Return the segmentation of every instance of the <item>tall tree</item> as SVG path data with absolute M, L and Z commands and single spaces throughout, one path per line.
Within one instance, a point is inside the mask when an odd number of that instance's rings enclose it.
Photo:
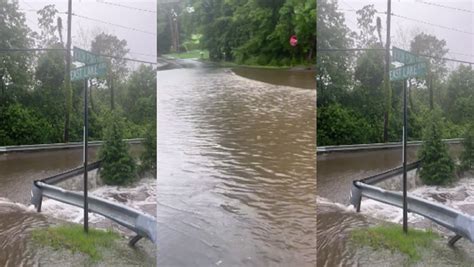
M 428 68 L 429 72 L 425 79 L 420 80 L 420 82 L 424 82 L 428 84 L 428 88 L 430 97 L 430 106 L 433 110 L 434 100 L 434 88 L 438 86 L 443 79 L 447 71 L 446 65 L 446 61 L 442 59 L 446 54 L 450 50 L 446 48 L 446 40 L 440 40 L 435 36 L 423 33 L 421 33 L 413 37 L 415 38 L 411 41 L 410 48 L 411 52 L 416 54 L 429 56 L 430 57 L 424 58 L 428 64 Z
M 115 100 L 114 99 L 114 84 L 117 84 L 121 78 L 125 77 L 128 71 L 127 62 L 124 58 L 129 51 L 126 40 L 120 40 L 115 36 L 110 34 L 102 33 L 95 37 L 91 44 L 91 52 L 93 53 L 110 56 L 103 59 L 107 62 L 107 76 L 106 81 L 108 86 L 110 90 L 110 101 L 111 109 L 114 109 Z
M 10 101 L 22 101 L 26 97 L 28 89 L 31 88 L 32 74 L 33 69 L 31 68 L 32 57 L 31 53 L 12 52 L 10 53 L 0 53 L 0 83 L 0 105 L 3 105 Z M 11 48 L 30 48 L 34 43 L 31 30 L 26 26 L 25 19 L 25 15 L 19 11 L 19 5 L 17 0 L 11 1 L 0 1 L 0 48 L 8 49 Z
M 342 49 L 352 47 L 353 42 L 350 38 L 351 32 L 347 26 L 346 26 L 343 13 L 337 11 L 337 3 L 332 1 L 323 0 L 318 2 L 317 31 L 317 47 L 318 53 L 316 61 L 316 65 L 318 96 L 317 100 L 318 106 L 325 105 L 332 102 L 339 102 L 345 94 L 351 89 L 351 84 L 350 80 L 351 54 L 345 51 L 335 52 L 324 52 L 324 49 Z

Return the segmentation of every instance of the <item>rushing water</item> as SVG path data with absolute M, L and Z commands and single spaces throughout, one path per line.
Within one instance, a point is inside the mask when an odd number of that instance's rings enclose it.
M 66 150 L 42 151 L 37 152 L 0 154 L 0 218 L 0 266 L 33 266 L 45 259 L 40 259 L 35 249 L 30 246 L 30 232 L 35 229 L 57 223 L 58 219 L 81 223 L 83 213 L 81 209 L 49 199 L 43 199 L 42 213 L 38 214 L 29 203 L 31 188 L 34 180 L 44 178 L 78 166 L 82 164 L 82 149 L 70 149 Z M 137 208 L 150 214 L 156 214 L 156 179 L 144 179 L 132 188 L 121 188 L 106 186 L 96 187 L 97 182 L 94 170 L 90 175 L 90 186 L 91 194 L 118 202 Z M 127 235 L 132 234 L 125 229 L 100 216 L 90 213 L 90 224 L 95 227 L 113 227 Z M 69 189 L 82 190 L 82 175 L 59 185 Z M 148 252 L 149 256 L 154 258 L 153 245 L 147 241 L 139 245 Z M 138 155 L 143 148 L 137 144 L 130 147 L 132 155 Z M 95 160 L 98 148 L 89 148 L 89 157 L 91 161 Z
M 275 266 L 314 266 L 316 262 L 316 226 L 315 127 L 316 111 L 314 90 L 269 84 L 241 77 L 228 69 L 214 69 L 197 64 L 192 68 L 172 69 L 158 72 L 158 225 L 159 229 L 158 266 Z M 276 81 L 286 74 L 278 72 Z
M 401 149 L 396 149 L 343 153 L 337 153 L 318 155 L 318 203 L 317 207 L 318 217 L 317 224 L 318 230 L 318 266 L 352 266 L 356 265 L 371 266 L 399 266 L 405 260 L 399 255 L 373 250 L 358 246 L 350 241 L 350 232 L 355 229 L 359 229 L 379 224 L 385 222 L 401 223 L 403 218 L 401 209 L 368 199 L 363 199 L 360 213 L 356 213 L 353 207 L 349 205 L 349 194 L 352 180 L 358 179 L 401 165 Z M 418 180 L 416 171 L 410 171 L 408 175 L 410 194 L 441 203 L 474 216 L 474 179 L 463 179 L 448 187 L 422 186 Z M 425 261 L 414 263 L 418 266 L 471 266 L 473 259 L 474 247 L 470 242 L 463 239 L 456 244 L 457 249 L 451 249 L 446 245 L 447 239 L 444 239 L 430 255 L 424 257 Z M 453 234 L 420 216 L 409 213 L 409 227 L 424 228 L 433 228 L 445 237 Z M 401 176 L 392 179 L 377 185 L 390 190 L 400 190 L 401 184 Z M 416 148 L 410 148 L 408 152 L 408 161 L 416 160 Z M 451 145 L 450 150 L 452 155 L 456 157 L 459 153 L 460 145 Z M 432 260 L 426 263 L 427 258 Z

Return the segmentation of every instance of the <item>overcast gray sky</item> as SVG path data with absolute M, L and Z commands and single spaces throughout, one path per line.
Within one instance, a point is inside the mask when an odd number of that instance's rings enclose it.
M 134 1 L 98 0 L 73 0 L 72 9 L 73 13 L 93 19 L 111 23 L 109 24 L 75 16 L 72 17 L 72 40 L 73 46 L 77 46 L 89 50 L 91 41 L 97 34 L 104 32 L 115 35 L 120 39 L 125 39 L 131 52 L 127 57 L 148 61 L 156 62 L 156 0 Z M 49 4 L 55 4 L 56 8 L 61 12 L 67 12 L 67 0 L 52 0 L 48 1 L 42 0 L 19 0 L 20 7 L 26 14 L 28 27 L 38 32 L 37 22 L 38 17 L 34 10 L 38 10 Z M 64 27 L 63 37 L 66 38 L 67 21 L 67 14 L 61 14 Z M 114 4 L 136 8 L 136 9 L 121 7 Z M 135 30 L 119 27 L 124 26 Z M 110 25 L 116 24 L 120 26 Z
M 421 21 L 421 22 L 415 21 L 394 16 L 392 16 L 392 28 L 391 32 L 392 40 L 392 45 L 402 48 L 409 49 L 410 42 L 417 33 L 424 32 L 438 37 L 436 38 L 445 40 L 450 51 L 447 57 L 474 62 L 474 1 L 458 0 L 432 1 L 434 0 L 392 0 L 392 13 Z M 387 12 L 387 0 L 368 1 L 366 0 L 338 0 L 339 9 L 345 10 L 346 24 L 353 30 L 357 30 L 357 17 L 356 12 L 348 11 L 352 9 L 358 10 L 366 5 L 373 4 L 378 11 Z M 382 20 L 383 32 L 386 33 L 386 14 L 377 14 Z M 430 25 L 427 23 L 448 27 L 454 29 L 446 29 L 438 26 Z M 455 10 L 447 7 L 457 8 L 463 10 Z M 450 64 L 451 68 L 457 64 Z M 439 5 L 447 6 L 441 8 Z M 383 34 L 383 39 L 385 40 L 385 34 Z

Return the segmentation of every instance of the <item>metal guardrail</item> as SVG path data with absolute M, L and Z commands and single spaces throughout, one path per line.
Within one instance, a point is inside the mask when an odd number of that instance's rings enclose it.
M 415 213 L 427 218 L 436 223 L 454 232 L 456 235 L 450 239 L 449 244 L 452 245 L 462 237 L 466 238 L 472 242 L 474 242 L 474 217 L 464 214 L 461 212 L 437 203 L 433 202 L 414 196 L 407 195 L 408 211 Z M 366 184 L 359 181 L 354 181 L 351 192 L 351 202 L 359 212 L 360 208 L 362 196 L 379 201 L 383 203 L 402 208 L 403 206 L 403 196 L 401 192 L 396 192 L 382 189 L 378 187 Z
M 403 173 L 403 166 L 400 166 L 381 173 L 370 176 L 360 180 L 363 183 L 372 185 L 378 183 L 382 181 Z M 408 166 L 407 167 L 407 171 L 411 171 L 411 170 L 419 168 L 421 165 L 421 161 L 417 161 L 406 165 Z
M 84 172 L 84 168 L 85 167 L 82 166 L 75 168 L 56 175 L 51 176 L 47 178 L 40 180 L 43 182 L 50 185 L 56 184 L 73 177 L 81 174 Z M 101 161 L 96 161 L 96 162 L 89 164 L 88 163 L 87 170 L 89 171 L 100 168 Z
M 450 239 L 448 243 L 452 246 L 461 238 L 464 237 L 474 243 L 474 217 L 455 210 L 435 202 L 430 201 L 414 196 L 407 195 L 407 199 L 408 211 L 421 215 L 446 228 L 454 232 L 455 236 Z M 350 202 L 356 209 L 358 213 L 360 210 L 362 197 L 366 197 L 377 201 L 397 207 L 403 208 L 403 196 L 402 192 L 398 192 L 387 190 L 374 186 L 374 184 L 403 173 L 403 166 L 402 166 L 359 180 L 353 181 L 351 192 Z M 421 161 L 417 161 L 407 165 L 407 171 L 421 167 Z
M 132 208 L 97 197 L 88 195 L 88 211 L 99 214 L 135 232 L 137 235 L 130 240 L 129 245 L 134 246 L 141 238 L 146 237 L 156 244 L 157 240 L 157 224 L 155 218 Z M 33 181 L 31 203 L 36 207 L 38 212 L 40 212 L 42 203 L 43 196 L 68 204 L 78 207 L 84 208 L 84 195 L 80 193 L 63 189 L 52 185 L 58 183 L 67 179 L 83 173 L 83 166 L 42 180 Z M 96 162 L 88 165 L 88 171 L 99 168 L 101 162 Z
M 384 143 L 362 144 L 347 145 L 329 146 L 317 146 L 317 154 L 323 154 L 335 152 L 352 152 L 366 150 L 372 150 L 389 149 L 402 148 L 402 142 L 390 142 L 388 143 Z M 443 142 L 450 144 L 458 144 L 464 139 L 460 138 L 453 139 L 443 139 Z M 408 141 L 406 146 L 421 146 L 422 141 Z
M 28 145 L 10 146 L 0 146 L 0 153 L 19 152 L 39 151 L 44 150 L 67 149 L 74 148 L 78 148 L 83 146 L 83 142 L 71 142 L 69 143 L 65 143 L 43 144 Z M 130 144 L 139 144 L 143 142 L 144 138 L 136 138 L 134 139 L 124 139 L 124 141 Z M 88 144 L 89 147 L 101 146 L 104 141 L 90 141 Z

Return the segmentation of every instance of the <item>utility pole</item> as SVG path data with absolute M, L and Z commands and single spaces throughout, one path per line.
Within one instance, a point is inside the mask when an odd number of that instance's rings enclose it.
M 384 78 L 384 86 L 386 101 L 386 105 L 384 117 L 384 126 L 383 141 L 388 143 L 388 132 L 389 120 L 391 108 L 391 97 L 392 99 L 389 79 L 390 59 L 390 43 L 391 13 L 391 0 L 388 0 L 387 7 L 387 29 L 386 42 L 385 55 Z
M 66 114 L 65 119 L 64 138 L 64 142 L 68 143 L 69 139 L 69 135 L 70 117 L 72 101 L 71 82 L 70 72 L 71 68 L 71 35 L 72 13 L 72 0 L 68 0 L 68 15 L 67 38 L 67 42 L 66 47 L 67 45 L 66 58 L 66 77 L 65 81 L 66 97 Z

